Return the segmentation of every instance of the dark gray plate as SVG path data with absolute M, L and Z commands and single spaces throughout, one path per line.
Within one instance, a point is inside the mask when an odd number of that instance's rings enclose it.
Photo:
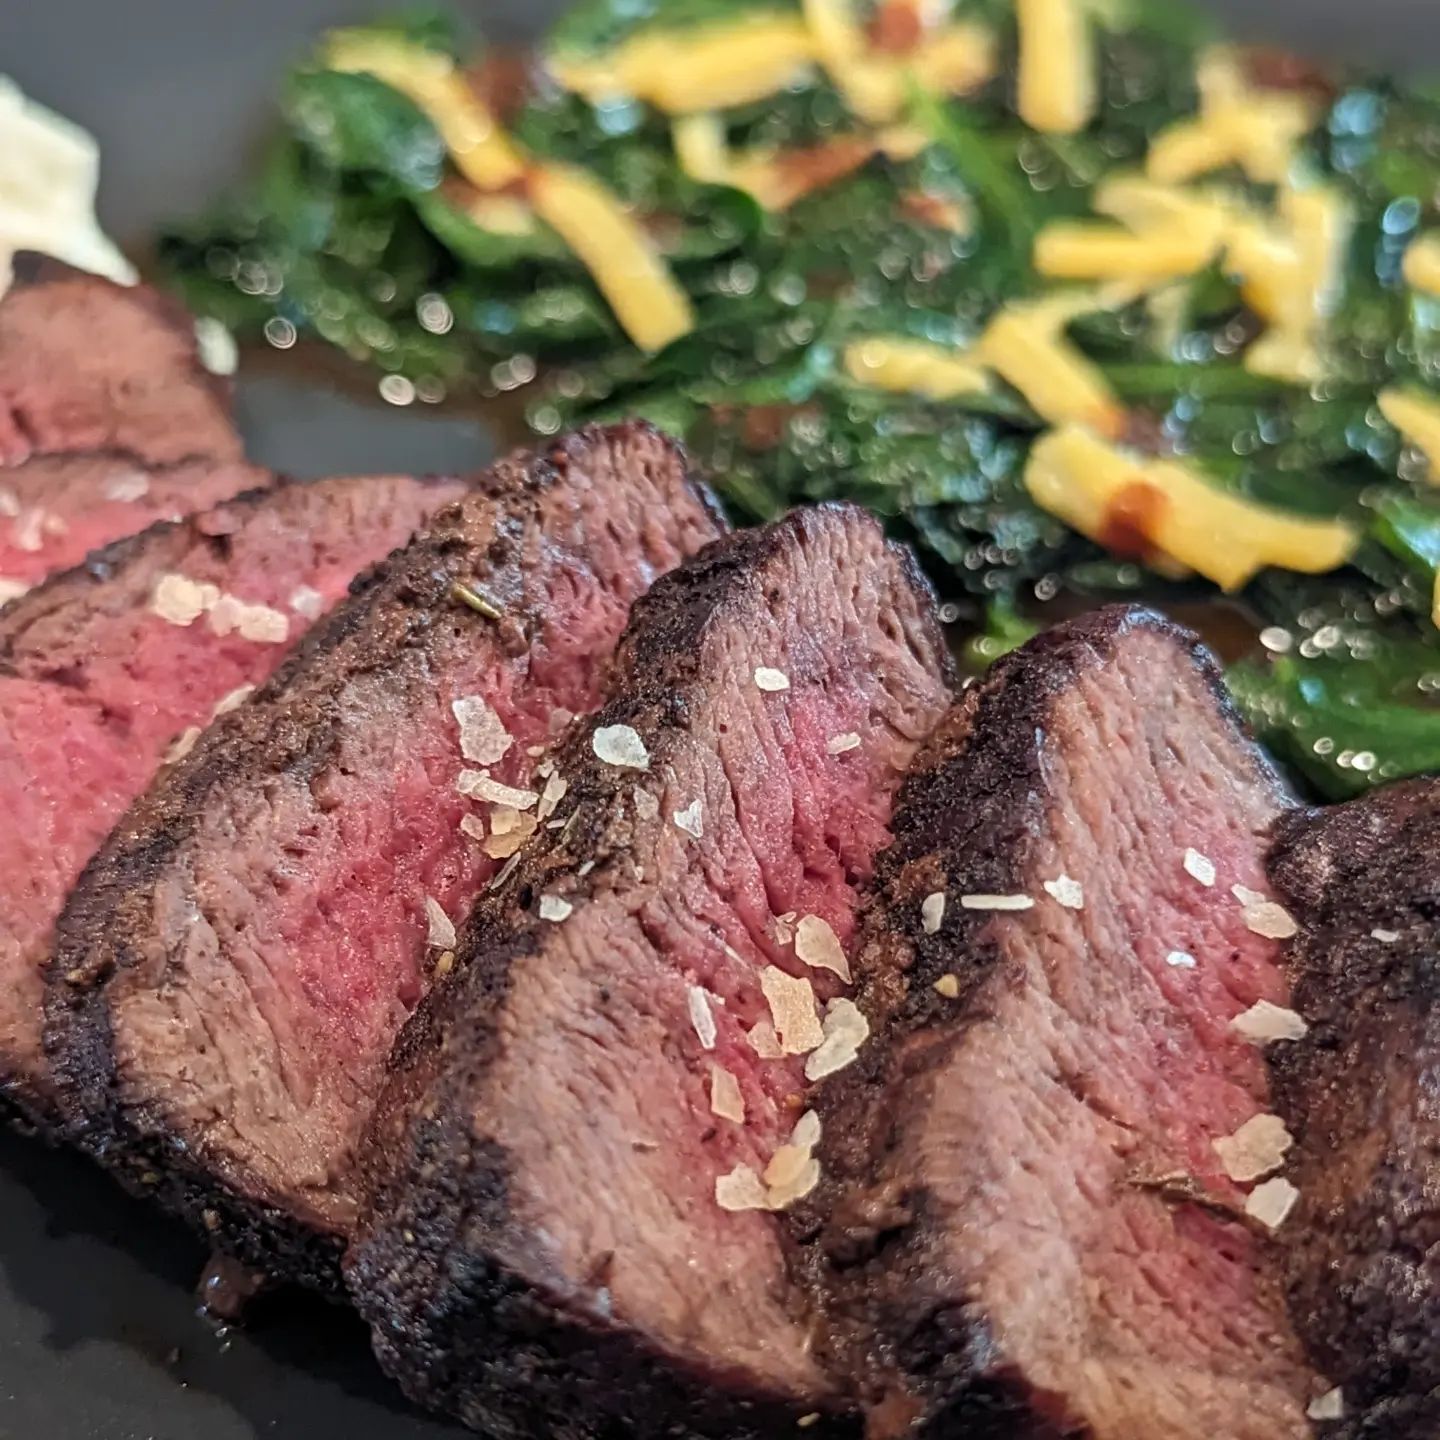
M 331 1440 L 409 1440 L 457 1433 L 416 1415 L 376 1370 L 356 1321 L 312 1302 L 287 1296 L 259 1309 L 246 1331 L 219 1338 L 195 1317 L 191 1289 L 205 1257 L 198 1245 L 72 1158 L 0 1135 L 0 1440 Z M 312 0 L 0 0 L 0 67 L 35 97 L 88 125 L 104 142 L 103 219 L 121 240 L 141 243 L 155 220 L 194 208 L 243 168 L 282 66 L 317 28 L 392 6 Z M 240 413 L 253 456 L 297 475 L 390 468 L 416 471 L 473 468 L 493 449 L 482 428 L 463 418 L 396 410 L 337 395 L 270 366 L 263 376 L 241 376 Z M 1215 0 L 1243 33 L 1353 60 L 1405 66 L 1440 53 L 1440 12 L 1430 0 Z M 560 0 L 500 0 L 470 7 L 484 29 L 499 39 L 524 39 L 556 12 Z

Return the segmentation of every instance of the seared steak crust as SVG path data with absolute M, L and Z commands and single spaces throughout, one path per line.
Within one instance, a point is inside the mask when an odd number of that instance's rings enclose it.
M 880 1040 L 819 1093 L 826 1183 L 800 1222 L 804 1269 L 831 1302 L 836 1368 L 857 1378 L 871 1411 L 871 1433 L 1062 1440 L 1274 1440 L 1305 1435 L 1306 1376 L 1258 1241 L 1239 1214 L 1245 1195 L 1222 1174 L 1210 1144 L 1264 1107 L 1264 1067 L 1225 1024 L 1259 997 L 1284 1002 L 1272 945 L 1247 931 L 1228 887 L 1261 885 L 1260 849 L 1284 799 L 1276 778 L 1240 729 L 1213 664 L 1190 636 L 1149 612 L 1115 608 L 1052 630 L 997 664 L 936 731 L 905 783 L 862 926 L 859 1002 Z M 1217 873 L 1207 888 L 1182 866 L 1188 846 L 1204 852 Z
M 347 1278 L 383 1363 L 411 1395 L 495 1436 L 760 1437 L 855 1434 L 859 1421 L 811 1353 L 821 1321 L 787 1275 L 782 1224 L 766 1212 L 733 1213 L 717 1205 L 715 1181 L 738 1161 L 760 1168 L 799 1116 L 803 1061 L 752 1047 L 753 1028 L 769 1017 L 755 980 L 764 965 L 808 976 L 820 996 L 844 994 L 834 975 L 802 965 L 778 925 L 815 912 L 847 938 L 856 894 L 884 837 L 891 796 L 915 747 L 949 702 L 949 662 L 928 591 L 908 554 L 886 544 L 874 520 L 847 506 L 803 510 L 772 527 L 726 538 L 662 581 L 637 605 L 619 655 L 609 703 L 556 757 L 568 788 L 555 831 L 541 831 L 476 910 L 462 944 L 471 962 L 427 1000 L 404 1032 L 370 1146 L 375 1175 L 372 1208 L 347 1262 Z M 623 768 L 601 756 L 617 727 L 628 727 L 645 745 L 646 769 Z M 715 1100 L 721 1072 L 738 1085 L 726 1115 Z
M 426 899 L 458 917 L 496 865 L 458 825 L 466 808 L 455 788 L 463 761 L 450 702 L 480 692 L 503 717 L 514 740 L 494 774 L 512 786 L 528 781 L 530 748 L 549 743 L 548 723 L 593 705 L 602 670 L 635 593 L 722 527 L 672 445 L 646 426 L 631 425 L 570 435 L 541 454 L 503 460 L 402 552 L 362 580 L 249 705 L 219 723 L 132 811 L 88 869 L 62 916 L 48 1000 L 49 1042 L 74 1140 L 136 1189 L 150 1193 L 253 1266 L 327 1288 L 357 1203 L 350 1163 L 396 1030 L 428 986 L 438 952 L 426 949 Z M 461 600 L 456 586 L 473 587 L 486 615 Z
M 1286 1252 L 1291 1312 L 1317 1369 L 1341 1391 L 1342 1415 L 1321 1427 L 1323 1434 L 1353 1440 L 1429 1440 L 1440 1432 L 1440 1004 L 1440 867 L 1440 780 L 1406 782 L 1331 810 L 1291 818 L 1270 858 L 1270 874 L 1302 925 L 1290 954 L 1297 1010 L 1311 1027 L 1305 1037 L 1269 1052 L 1278 1110 L 1296 1137 L 1295 1161 L 1286 1173 L 1300 1191 Z

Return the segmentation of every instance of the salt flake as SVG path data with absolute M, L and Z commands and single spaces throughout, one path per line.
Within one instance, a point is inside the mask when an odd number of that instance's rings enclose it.
M 1390 944 L 1397 942 L 1401 937 L 1399 932 L 1393 930 L 1381 928 L 1376 928 L 1371 930 L 1370 934 L 1372 938 L 1381 943 Z
M 1247 1183 L 1264 1178 L 1280 1167 L 1293 1143 L 1293 1138 L 1281 1119 L 1275 1115 L 1262 1113 L 1251 1118 L 1231 1136 L 1213 1140 L 1211 1145 L 1219 1157 L 1227 1175 L 1238 1183 Z
M 851 973 L 845 952 L 832 927 L 822 917 L 807 915 L 800 918 L 796 926 L 794 945 L 796 957 L 808 966 L 827 970 L 835 974 L 846 984 L 851 983 Z
M 32 588 L 29 583 L 3 577 L 0 577 L 0 606 L 3 606 L 27 593 Z
M 805 1069 L 806 1079 L 814 1082 L 823 1079 L 852 1063 L 870 1032 L 868 1021 L 856 1005 L 848 999 L 842 997 L 830 1002 L 823 1021 L 823 1043 L 809 1055 Z
M 559 896 L 544 894 L 539 898 L 538 912 L 541 919 L 554 923 L 561 923 L 571 915 L 574 907 L 569 901 Z
M 457 779 L 456 788 L 461 795 L 486 802 L 519 810 L 527 810 L 536 805 L 539 797 L 536 791 L 507 786 L 493 779 L 487 771 L 463 770 Z
M 1035 903 L 1032 897 L 1021 894 L 967 894 L 960 897 L 961 906 L 966 909 L 984 911 L 1026 911 L 1032 908 Z
M 946 892 L 936 891 L 926 896 L 921 904 L 922 931 L 927 934 L 937 933 L 941 928 L 946 907 Z
M 710 1107 L 713 1114 L 737 1124 L 745 1124 L 746 1110 L 742 1091 L 738 1080 L 731 1072 L 720 1066 L 712 1066 L 710 1077 Z
M 790 687 L 789 677 L 782 671 L 771 667 L 761 666 L 755 668 L 753 675 L 755 685 L 762 691 L 772 693 L 787 691 Z
M 427 942 L 431 947 L 446 950 L 453 950 L 457 943 L 457 936 L 453 922 L 436 900 L 426 895 L 425 902 L 425 910 L 428 926 Z
M 717 1027 L 710 1005 L 709 993 L 703 987 L 696 985 L 689 985 L 687 992 L 687 1002 L 689 1017 L 703 1049 L 708 1051 L 714 1049 L 717 1038 Z
M 1216 868 L 1209 858 L 1193 848 L 1187 848 L 1184 854 L 1183 867 L 1188 874 L 1203 886 L 1210 887 L 1214 885 L 1216 877 Z
M 1291 938 L 1299 931 L 1294 919 L 1282 905 L 1269 899 L 1246 904 L 1243 913 L 1244 924 L 1251 932 L 1266 938 L 1280 940 Z
M 808 979 L 792 976 L 774 965 L 763 967 L 759 976 L 761 988 L 770 1010 L 782 1053 L 792 1055 L 807 1054 L 821 1045 L 826 1038 L 817 1012 L 813 989 Z
M 780 1046 L 773 1022 L 767 1018 L 763 1018 L 746 1032 L 747 1039 L 752 1049 L 759 1058 L 766 1060 L 776 1060 L 784 1058 L 785 1052 Z
M 1299 1190 L 1289 1181 L 1282 1177 L 1275 1177 L 1257 1186 L 1246 1198 L 1245 1214 L 1272 1231 L 1278 1230 L 1288 1217 L 1299 1199 Z
M 1297 1012 L 1265 1000 L 1260 1000 L 1230 1021 L 1230 1027 L 1247 1040 L 1259 1044 L 1299 1040 L 1308 1032 L 1309 1026 Z
M 181 574 L 171 572 L 161 576 L 153 589 L 149 609 L 161 618 L 174 625 L 188 627 L 219 600 L 220 594 L 218 587 L 208 582 L 197 582 Z
M 110 476 L 104 483 L 102 492 L 105 499 L 116 503 L 131 503 L 144 497 L 150 490 L 150 479 L 143 471 L 131 470 L 119 472 Z
M 463 758 L 483 766 L 496 764 L 510 749 L 515 742 L 495 710 L 491 707 L 484 697 L 477 694 L 458 698 L 452 701 L 450 708 L 459 728 L 460 749 Z
M 1084 908 L 1084 893 L 1082 884 L 1063 873 L 1055 879 L 1042 882 L 1044 890 L 1062 907 L 1078 911 Z
M 1340 1387 L 1334 1387 L 1311 1402 L 1306 1411 L 1307 1417 L 1319 1421 L 1338 1420 L 1344 1418 L 1345 1410 L 1343 1391 Z
M 1178 950 L 1172 950 L 1166 954 L 1166 964 L 1174 968 L 1187 969 L 1196 969 L 1197 962 L 1195 956 L 1189 952 Z
M 862 739 L 858 733 L 851 731 L 834 735 L 827 741 L 826 748 L 828 754 L 834 756 L 849 752 L 860 747 Z
M 240 686 L 229 692 L 214 704 L 211 714 L 212 720 L 232 712 L 240 707 L 254 692 L 256 688 L 252 683 Z
M 649 769 L 650 759 L 648 752 L 638 732 L 632 726 L 622 724 L 598 727 L 592 735 L 592 751 L 604 763 L 624 768 L 630 768 L 644 771 Z
M 702 838 L 703 830 L 702 802 L 698 797 L 682 810 L 674 812 L 672 819 L 677 828 L 697 839 Z
M 758 1173 L 752 1167 L 742 1163 L 736 1165 L 732 1171 L 716 1179 L 714 1192 L 717 1205 L 724 1210 L 734 1212 L 753 1210 L 768 1210 L 770 1206 L 767 1190 Z
M 318 590 L 306 585 L 300 585 L 289 595 L 288 602 L 289 608 L 301 617 L 312 621 L 318 619 L 324 610 L 324 597 Z

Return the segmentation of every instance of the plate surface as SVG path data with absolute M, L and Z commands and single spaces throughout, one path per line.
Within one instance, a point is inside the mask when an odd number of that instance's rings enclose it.
M 246 1331 L 219 1337 L 195 1318 L 191 1289 L 205 1257 L 200 1246 L 71 1157 L 0 1134 L 0 1440 L 330 1440 L 416 1440 L 461 1434 L 413 1412 L 373 1365 L 359 1323 L 312 1301 L 288 1297 L 261 1308 Z M 122 242 L 141 242 L 158 219 L 188 212 L 244 169 L 283 65 L 319 27 L 395 7 L 330 0 L 36 0 L 0 0 L 0 67 L 32 95 L 92 128 L 104 145 L 101 217 Z M 413 471 L 475 468 L 494 450 L 482 426 L 463 417 L 402 411 L 333 393 L 268 366 L 264 375 L 241 375 L 238 410 L 253 457 L 299 476 L 385 468 Z M 1242 34 L 1329 55 L 1403 67 L 1440 52 L 1440 13 L 1429 0 L 1212 0 Z M 558 0 L 497 0 L 468 7 L 485 31 L 499 40 L 524 40 L 559 10 Z

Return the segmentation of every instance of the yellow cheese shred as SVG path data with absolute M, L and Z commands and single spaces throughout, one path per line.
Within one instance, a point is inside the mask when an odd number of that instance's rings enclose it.
M 1192 275 L 1214 260 L 1218 246 L 1205 229 L 1169 227 L 1138 234 L 1104 222 L 1064 221 L 1047 225 L 1037 238 L 1032 259 L 1037 272 L 1049 278 L 1076 280 L 1132 279 L 1143 282 L 1160 281 Z
M 887 392 L 916 394 L 931 400 L 941 401 L 983 393 L 989 388 L 989 378 L 985 368 L 959 353 L 936 344 L 902 337 L 872 337 L 848 344 L 843 357 L 845 372 L 857 384 Z
M 815 58 L 815 45 L 806 23 L 798 17 L 778 13 L 754 15 L 723 26 L 698 26 L 693 29 L 647 28 L 609 51 L 585 56 L 551 55 L 547 68 L 559 84 L 593 102 L 624 97 L 644 101 L 671 115 L 692 114 L 755 102 L 785 89 L 808 72 Z
M 1297 142 L 1310 130 L 1318 115 L 1315 101 L 1297 92 L 1261 88 L 1251 84 L 1236 53 L 1227 47 L 1212 47 L 1202 56 L 1196 71 L 1201 100 L 1198 118 L 1177 122 L 1160 133 L 1151 144 L 1145 166 L 1150 179 L 1166 183 L 1181 183 L 1234 164 L 1257 182 L 1279 184 L 1289 176 Z
M 1094 115 L 1097 102 L 1096 62 L 1087 7 L 1081 0 L 1016 0 L 1015 7 L 1020 45 L 1018 79 L 1018 110 L 1022 119 L 1033 128 L 1046 133 L 1071 134 L 1082 130 Z
M 1067 322 L 1096 304 L 1094 297 L 1065 295 L 1040 301 L 1016 302 L 1001 309 L 991 321 L 974 350 L 975 358 L 990 366 L 1026 398 L 1040 416 L 1051 424 L 1076 423 L 1113 438 L 1124 432 L 1127 414 L 1099 371 L 1062 333 Z
M 876 55 L 855 17 L 850 0 L 803 0 L 803 12 L 818 58 L 856 116 L 874 125 L 895 120 L 905 107 L 909 83 L 944 95 L 963 94 L 981 85 L 996 73 L 997 57 L 993 34 L 982 26 L 967 21 L 953 22 L 924 38 L 912 53 L 900 56 Z
M 709 184 L 729 184 L 730 160 L 726 130 L 722 119 L 714 113 L 698 113 L 674 119 L 671 125 L 672 141 L 680 167 L 686 175 L 699 182 Z
M 1420 451 L 1429 462 L 1429 482 L 1440 486 L 1440 400 L 1416 388 L 1395 386 L 1382 391 L 1378 397 L 1379 408 L 1384 416 L 1401 434 L 1406 441 Z
M 695 318 L 687 296 L 673 277 L 649 236 L 606 187 L 577 167 L 547 164 L 531 171 L 530 190 L 534 209 L 565 241 L 589 271 L 624 329 L 640 349 L 654 353 L 693 328 Z
M 1067 426 L 1048 433 L 1036 443 L 1026 467 L 1025 484 L 1035 503 L 1098 543 L 1114 545 L 1118 534 L 1135 539 L 1150 558 L 1166 559 L 1206 577 L 1226 591 L 1241 589 L 1261 568 L 1275 566 L 1307 574 L 1325 573 L 1346 563 L 1358 543 L 1358 534 L 1344 522 L 1293 516 L 1221 490 L 1185 461 L 1136 456 L 1076 426 Z
M 1430 296 L 1440 297 L 1440 233 L 1428 233 L 1417 237 L 1407 248 L 1404 258 L 1404 277 L 1410 286 Z
M 449 56 L 404 41 L 357 30 L 332 31 L 322 51 L 322 62 L 333 71 L 368 74 L 410 98 L 435 125 L 458 171 L 481 190 L 497 190 L 521 179 L 525 172 L 524 158 Z

